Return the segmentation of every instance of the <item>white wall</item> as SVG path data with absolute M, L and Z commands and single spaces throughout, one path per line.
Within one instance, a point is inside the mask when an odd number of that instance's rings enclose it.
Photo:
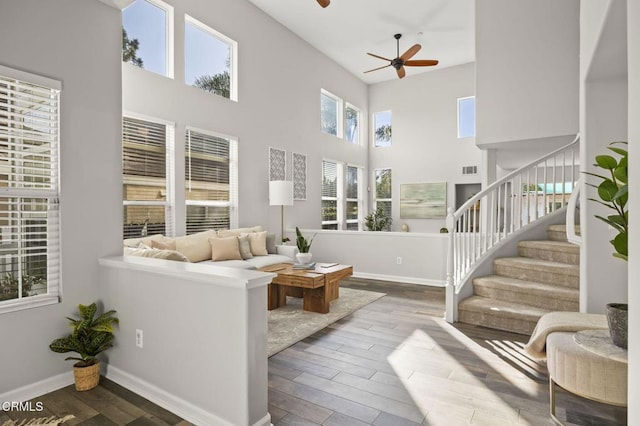
M 497 147 L 504 143 L 521 140 L 529 141 L 530 146 L 536 146 L 542 139 L 576 134 L 578 130 L 579 0 L 556 1 L 552 0 L 533 1 L 489 0 L 476 3 L 476 41 L 477 145 L 483 147 Z M 549 151 L 544 145 L 537 153 L 531 153 L 531 160 Z M 556 148 L 571 141 L 570 137 L 557 140 Z M 528 159 L 523 157 L 520 165 L 524 165 Z
M 475 146 L 474 138 L 457 139 L 457 99 L 474 95 L 474 64 L 466 64 L 460 66 L 431 71 L 402 79 L 371 85 L 369 89 L 369 110 L 372 116 L 377 111 L 392 110 L 393 145 L 389 147 L 370 148 L 370 169 L 392 168 L 392 200 L 393 230 L 400 230 L 402 223 L 407 223 L 411 232 L 438 232 L 444 225 L 444 219 L 400 219 L 400 185 L 408 183 L 447 182 L 447 205 L 455 208 L 455 183 L 481 183 L 482 166 L 481 151 Z M 462 166 L 478 165 L 479 175 L 462 175 Z M 371 180 L 370 201 L 375 197 L 375 185 Z
M 119 59 L 121 54 L 120 16 L 118 11 L 98 1 L 68 0 L 61 2 L 45 2 L 37 0 L 0 0 L 0 61 L 3 65 L 61 80 L 63 85 L 61 97 L 61 149 L 62 303 L 49 306 L 0 315 L 0 333 L 2 340 L 0 355 L 0 396 L 23 386 L 36 384 L 34 396 L 49 390 L 38 386 L 38 382 L 71 371 L 72 364 L 64 361 L 64 356 L 50 352 L 47 344 L 68 332 L 66 317 L 76 311 L 78 303 L 90 303 L 98 297 L 98 257 L 117 253 L 121 246 L 121 130 L 121 83 Z
M 296 201 L 295 206 L 285 208 L 285 226 L 320 227 L 320 201 L 321 163 L 323 158 L 339 159 L 363 167 L 368 166 L 366 145 L 357 146 L 320 132 L 320 90 L 324 88 L 361 109 L 365 118 L 361 129 L 367 129 L 367 85 L 310 46 L 247 1 L 218 0 L 213 8 L 208 0 L 168 1 L 175 8 L 175 79 L 169 79 L 127 64 L 123 65 L 123 109 L 176 122 L 176 169 L 178 176 L 184 174 L 184 132 L 187 125 L 235 136 L 239 139 L 239 225 L 246 226 L 259 224 L 274 230 L 280 228 L 280 208 L 268 206 L 268 147 L 286 149 L 288 162 L 292 152 L 307 154 L 307 201 Z M 238 42 L 238 103 L 228 100 L 184 84 L 184 17 L 186 13 Z M 184 205 L 178 204 L 177 234 L 184 234 Z M 176 185 L 178 200 L 184 185 Z M 292 176 L 290 166 L 286 176 Z
M 629 367 L 628 378 L 640 377 L 640 339 L 638 339 L 640 326 L 640 287 L 636 281 L 635 277 L 640 276 L 640 264 L 638 260 L 640 256 L 640 215 L 633 213 L 630 219 L 631 223 L 629 243 L 630 261 L 628 267 L 629 276 L 634 277 L 628 284 L 628 300 L 630 305 L 635 306 L 631 310 L 629 316 L 629 336 L 637 336 L 629 340 Z M 628 94 L 629 98 L 628 109 L 628 131 L 630 163 L 635 164 L 640 164 L 640 122 L 637 118 L 640 114 L 640 78 L 630 78 L 628 84 Z M 628 75 L 635 76 L 640 75 L 640 2 L 633 0 L 627 0 Z M 629 380 L 628 399 L 628 413 L 629 425 L 640 420 L 640 391 L 634 380 Z M 635 184 L 630 186 L 630 208 L 634 211 L 640 211 L 640 187 Z M 640 182 L 640 173 L 636 167 L 629 170 L 631 182 Z

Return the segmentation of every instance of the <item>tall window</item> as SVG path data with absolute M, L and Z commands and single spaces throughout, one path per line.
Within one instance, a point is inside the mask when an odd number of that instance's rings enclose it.
M 392 176 L 391 169 L 377 169 L 375 172 L 375 207 L 382 207 L 383 211 L 390 217 L 392 212 L 392 182 L 391 178 Z
M 347 166 L 346 171 L 346 228 L 348 230 L 360 230 L 362 221 L 362 191 L 361 187 L 362 173 L 362 169 L 354 166 Z
M 322 229 L 339 229 L 339 202 L 338 198 L 339 188 L 339 182 L 338 178 L 339 174 L 339 163 L 328 161 L 322 161 L 322 183 L 321 194 L 322 198 L 321 203 L 321 207 Z
M 185 19 L 185 83 L 229 99 L 237 100 L 235 61 L 237 54 L 237 43 L 193 18 L 187 15 Z
M 470 97 L 462 98 L 458 98 L 458 138 L 475 137 L 475 95 Z
M 342 136 L 342 102 L 340 98 L 323 89 L 321 92 L 321 128 L 322 132 L 335 136 Z
M 129 238 L 156 234 L 173 235 L 172 211 L 172 195 L 168 183 L 173 173 L 171 164 L 174 128 L 173 124 L 130 117 L 123 117 L 123 168 L 124 238 Z
M 160 0 L 137 0 L 122 11 L 123 23 L 123 61 L 168 77 L 173 77 L 173 8 Z
M 391 111 L 384 111 L 382 112 L 378 112 L 374 114 L 374 147 L 387 147 L 392 145 L 392 115 Z
M 352 143 L 356 144 L 360 144 L 360 111 L 355 107 L 347 103 L 345 109 L 346 122 L 345 131 L 345 140 Z
M 59 107 L 61 84 L 57 81 L 0 66 L 0 186 L 3 192 L 0 201 L 0 313 L 57 302 L 59 294 L 59 266 L 60 260 L 58 199 L 59 195 Z
M 206 132 L 187 129 L 185 143 L 185 172 L 186 224 L 187 234 L 213 229 L 229 229 L 237 226 L 237 145 L 236 140 Z

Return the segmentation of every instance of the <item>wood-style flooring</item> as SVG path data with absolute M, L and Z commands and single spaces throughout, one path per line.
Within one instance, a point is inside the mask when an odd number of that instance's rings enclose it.
M 383 292 L 387 295 L 308 338 L 269 358 L 269 409 L 274 425 L 350 425 L 402 426 L 407 425 L 551 425 L 548 410 L 548 381 L 545 367 L 536 364 L 523 355 L 522 348 L 528 337 L 460 324 L 452 325 L 442 320 L 444 305 L 444 289 L 396 283 L 387 283 L 352 278 L 343 282 L 342 286 Z M 186 421 L 103 377 L 100 386 L 90 391 L 76 392 L 71 386 L 34 399 L 43 402 L 45 409 L 38 417 L 74 415 L 65 425 L 100 426 L 190 425 Z M 569 425 L 626 425 L 626 409 L 597 403 L 557 390 L 557 416 Z M 33 418 L 33 413 L 0 412 L 0 426 L 9 420 Z

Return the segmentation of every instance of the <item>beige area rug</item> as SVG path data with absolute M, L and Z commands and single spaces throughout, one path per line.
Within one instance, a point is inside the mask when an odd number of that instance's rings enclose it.
M 287 297 L 287 305 L 268 312 L 268 353 L 269 357 L 339 320 L 385 295 L 385 293 L 374 292 L 347 288 L 340 288 L 340 297 L 330 303 L 329 313 L 323 314 L 303 311 L 301 298 Z

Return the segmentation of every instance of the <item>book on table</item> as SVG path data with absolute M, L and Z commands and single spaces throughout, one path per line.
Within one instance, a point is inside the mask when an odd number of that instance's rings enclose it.
M 293 264 L 293 269 L 296 270 L 306 270 L 315 269 L 316 265 L 316 262 L 313 262 L 309 263 Z

